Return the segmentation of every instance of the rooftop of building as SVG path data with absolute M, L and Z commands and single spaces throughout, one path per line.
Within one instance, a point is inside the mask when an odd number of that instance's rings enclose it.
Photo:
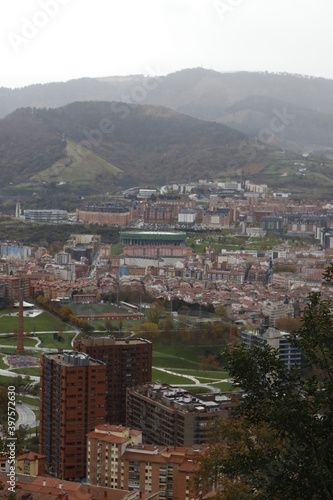
M 16 460 L 28 460 L 30 461 L 41 460 L 45 458 L 45 455 L 42 455 L 32 451 L 28 451 L 16 457 Z
M 242 335 L 246 335 L 246 334 L 254 336 L 257 336 L 258 338 L 269 339 L 277 339 L 286 338 L 290 337 L 290 333 L 282 331 L 279 330 L 273 327 L 269 327 L 264 333 L 260 333 L 259 330 L 250 331 L 246 332 L 242 332 Z
M 117 346 L 128 345 L 133 345 L 152 344 L 149 340 L 138 338 L 131 338 L 117 339 L 111 336 L 97 337 L 90 336 L 90 337 L 81 339 L 76 341 L 79 344 L 86 346 L 106 346 L 113 345 Z
M 141 431 L 132 429 L 126 426 L 113 424 L 104 423 L 95 427 L 95 430 L 98 431 L 100 430 L 110 432 L 118 433 L 122 433 L 127 431 L 132 435 L 137 435 L 141 434 Z
M 203 398 L 199 398 L 196 394 L 188 392 L 184 389 L 166 384 L 155 383 L 151 383 L 132 390 L 135 390 L 146 397 L 152 398 L 159 403 L 167 407 L 179 410 L 185 412 L 209 412 L 221 410 L 224 405 L 230 402 L 230 398 L 223 398 L 222 400 L 219 398 L 212 398 L 208 400 Z
M 63 352 L 51 353 L 46 353 L 43 355 L 47 358 L 55 360 L 58 363 L 64 366 L 70 367 L 71 366 L 105 366 L 105 364 L 99 360 L 95 360 L 91 358 L 85 353 L 73 351 L 61 351 Z
M 61 480 L 54 477 L 44 476 L 35 476 L 20 474 L 16 474 L 16 496 L 17 500 L 28 498 L 28 500 L 57 500 L 63 498 L 69 500 L 122 500 L 135 498 L 132 492 L 124 490 L 107 488 L 102 486 L 95 486 L 69 481 Z M 0 471 L 0 480 L 4 483 L 5 489 L 1 494 L 1 499 L 6 499 L 9 495 L 8 486 L 9 486 L 7 473 Z M 31 497 L 24 497 L 25 493 L 30 493 Z
M 182 239 L 180 240 L 186 239 L 186 233 L 180 232 L 148 231 L 126 231 L 121 233 L 121 239 L 127 238 L 146 239 L 152 239 L 152 240 L 157 238 L 162 239 Z

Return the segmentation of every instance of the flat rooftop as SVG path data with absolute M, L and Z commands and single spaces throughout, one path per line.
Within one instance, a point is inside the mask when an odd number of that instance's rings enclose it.
M 64 352 L 52 353 L 46 353 L 45 356 L 47 358 L 52 359 L 64 366 L 97 366 L 104 365 L 104 363 L 98 360 L 95 360 L 91 358 L 85 353 L 73 351 L 62 351 Z

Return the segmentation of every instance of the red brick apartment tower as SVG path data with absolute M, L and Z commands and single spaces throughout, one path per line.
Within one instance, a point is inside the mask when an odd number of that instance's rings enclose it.
M 47 473 L 62 479 L 70 480 L 81 479 L 86 476 L 86 434 L 94 430 L 95 426 L 105 422 L 105 387 L 106 367 L 104 363 L 90 359 L 87 354 L 70 351 L 56 353 L 42 354 L 41 359 L 39 444 L 40 452 L 45 455 L 45 468 Z
M 152 343 L 147 340 L 141 339 L 116 339 L 109 337 L 104 337 L 94 338 L 92 337 L 74 342 L 74 350 L 86 353 L 94 359 L 97 359 L 106 363 L 107 367 L 106 375 L 107 379 L 106 386 L 106 421 L 112 424 L 122 425 L 126 425 L 126 391 L 127 387 L 133 387 L 145 384 L 151 382 L 152 378 Z
M 18 355 L 24 353 L 24 329 L 23 308 L 23 297 L 22 288 L 20 288 L 19 299 L 19 309 L 18 318 L 17 339 L 17 347 L 16 351 Z

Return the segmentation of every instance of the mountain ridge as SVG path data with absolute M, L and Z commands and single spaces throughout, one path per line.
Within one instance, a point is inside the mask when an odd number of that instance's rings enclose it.
M 333 101 L 331 97 L 333 93 L 333 80 L 285 73 L 279 74 L 260 72 L 219 72 L 202 68 L 186 69 L 163 76 L 150 76 L 137 75 L 73 79 L 66 82 L 33 85 L 17 89 L 0 88 L 0 118 L 20 107 L 56 108 L 78 101 L 104 101 L 132 104 L 160 105 L 198 119 L 226 124 L 255 138 L 271 119 L 274 108 L 274 102 L 278 101 L 280 109 L 293 107 L 297 108 L 298 112 L 292 126 L 285 129 L 279 138 L 287 147 L 290 142 L 300 151 L 309 147 L 318 151 L 328 147 L 331 151 L 333 146 L 327 137 L 333 134 Z M 252 123 L 252 114 L 248 107 L 249 101 L 255 95 L 270 102 L 265 110 L 255 109 L 259 122 Z M 241 112 L 233 122 L 229 110 L 236 105 Z
M 9 185 L 18 189 L 22 186 L 37 190 L 41 183 L 54 184 L 69 182 L 81 189 L 84 180 L 86 191 L 113 191 L 124 185 L 147 183 L 159 184 L 169 179 L 181 181 L 185 178 L 199 178 L 203 175 L 221 175 L 237 153 L 240 143 L 246 139 L 245 135 L 222 124 L 202 121 L 160 106 L 87 101 L 69 104 L 60 108 L 20 108 L 0 121 L 0 170 L 4 186 Z M 77 167 L 77 180 L 71 171 Z M 80 172 L 79 168 L 84 168 L 84 175 Z M 93 171 L 97 175 L 89 177 Z

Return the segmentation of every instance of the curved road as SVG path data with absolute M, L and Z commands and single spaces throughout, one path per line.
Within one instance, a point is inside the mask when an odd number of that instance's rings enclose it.
M 33 412 L 32 408 L 34 408 L 38 409 L 38 407 L 34 407 L 30 405 L 24 404 L 25 403 L 20 404 L 16 402 L 16 406 L 15 408 L 18 415 L 18 419 L 15 426 L 16 430 L 20 425 L 24 425 L 29 427 L 30 428 L 36 427 L 37 425 L 36 417 L 34 412 Z

